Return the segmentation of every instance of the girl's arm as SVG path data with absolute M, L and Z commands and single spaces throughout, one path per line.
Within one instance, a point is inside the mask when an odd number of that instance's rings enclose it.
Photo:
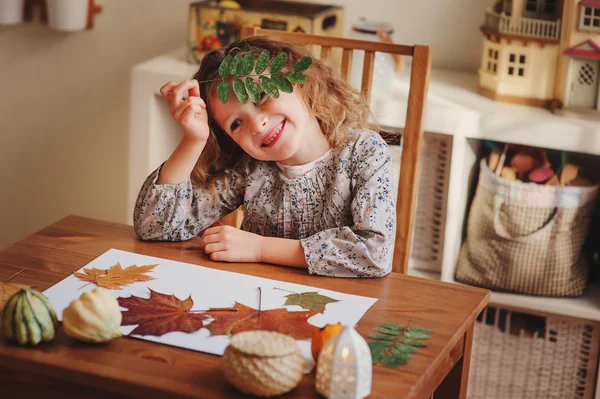
M 339 277 L 383 277 L 391 271 L 396 223 L 395 193 L 393 189 L 392 164 L 387 145 L 376 132 L 365 133 L 356 142 L 348 160 L 353 197 L 351 205 L 352 222 L 347 226 L 328 229 L 301 240 L 309 273 Z

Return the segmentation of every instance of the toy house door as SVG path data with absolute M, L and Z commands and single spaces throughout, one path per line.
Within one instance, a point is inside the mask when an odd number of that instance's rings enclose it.
M 598 97 L 600 77 L 600 60 L 595 60 L 572 58 L 570 82 L 570 88 L 569 107 L 575 107 L 590 108 L 595 109 Z
M 558 17 L 558 0 L 524 0 L 523 17 L 546 20 L 556 20 Z

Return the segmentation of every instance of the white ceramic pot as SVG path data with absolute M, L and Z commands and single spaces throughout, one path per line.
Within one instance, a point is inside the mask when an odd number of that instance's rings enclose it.
M 24 5 L 24 0 L 0 0 L 0 25 L 9 25 L 21 23 L 23 21 Z
M 84 30 L 87 25 L 89 2 L 88 0 L 47 0 L 48 21 L 48 25 L 51 29 L 68 32 Z

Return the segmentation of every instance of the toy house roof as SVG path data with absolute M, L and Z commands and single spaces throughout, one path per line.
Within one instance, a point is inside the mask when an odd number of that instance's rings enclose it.
M 595 7 L 600 8 L 600 0 L 581 0 L 580 5 L 580 6 L 589 7 Z
M 589 58 L 596 59 L 600 59 L 600 45 L 596 44 L 593 40 L 590 39 L 576 45 L 564 51 L 566 55 Z

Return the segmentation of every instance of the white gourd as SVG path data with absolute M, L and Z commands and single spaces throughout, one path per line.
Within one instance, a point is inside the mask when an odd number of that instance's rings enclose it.
M 109 341 L 122 335 L 119 327 L 121 323 L 122 317 L 117 300 L 105 290 L 96 288 L 90 292 L 83 293 L 80 298 L 71 302 L 69 306 L 63 311 L 63 327 L 66 334 L 73 338 L 86 342 L 100 343 Z

